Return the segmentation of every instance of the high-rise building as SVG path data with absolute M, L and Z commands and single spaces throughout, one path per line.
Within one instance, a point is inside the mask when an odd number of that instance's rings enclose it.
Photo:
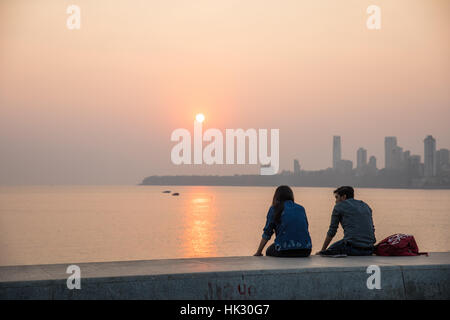
M 388 169 L 393 169 L 395 166 L 395 160 L 396 156 L 399 152 L 397 145 L 397 138 L 392 136 L 390 137 L 385 137 L 385 168 Z
M 395 146 L 392 151 L 391 154 L 391 168 L 394 169 L 401 169 L 402 165 L 403 153 L 403 148 L 399 147 L 400 146 Z
M 371 156 L 369 159 L 367 166 L 367 172 L 370 174 L 375 174 L 377 171 L 377 161 L 375 156 Z
M 423 176 L 421 159 L 420 155 L 411 155 L 409 158 L 408 169 L 409 167 L 409 172 L 412 176 L 417 177 Z
M 377 161 L 375 156 L 371 156 L 369 159 L 368 166 L 372 169 L 377 169 Z
M 340 173 L 344 174 L 348 174 L 352 172 L 353 166 L 353 162 L 349 160 L 339 160 L 336 165 L 336 170 Z
M 404 151 L 402 155 L 402 162 L 404 163 L 408 163 L 409 159 L 411 155 L 411 153 L 408 149 L 407 151 Z
M 448 149 L 439 149 L 441 150 L 436 151 L 436 158 L 437 170 L 437 174 L 441 174 L 442 172 L 447 171 L 450 169 L 450 153 Z
M 300 168 L 301 168 L 298 160 L 296 159 L 294 159 L 294 174 L 299 174 L 300 172 Z
M 436 140 L 430 135 L 428 135 L 424 140 L 424 175 L 425 177 L 429 177 L 436 176 Z
M 367 150 L 361 147 L 357 151 L 357 169 L 363 169 L 367 164 Z
M 411 153 L 408 149 L 407 151 L 402 152 L 400 163 L 400 168 L 403 170 L 408 170 L 410 162 Z
M 337 169 L 338 162 L 341 160 L 341 137 L 339 136 L 333 136 L 333 169 Z

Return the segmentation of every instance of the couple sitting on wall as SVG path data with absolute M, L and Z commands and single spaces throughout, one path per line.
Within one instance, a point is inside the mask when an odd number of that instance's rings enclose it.
M 343 186 L 334 191 L 336 202 L 331 217 L 331 223 L 321 250 L 315 254 L 329 257 L 360 256 L 372 255 L 376 241 L 371 208 L 362 201 L 354 199 L 354 189 L 349 186 Z M 265 255 L 279 257 L 307 257 L 311 254 L 312 244 L 308 229 L 308 222 L 305 210 L 302 206 L 294 202 L 294 197 L 291 188 L 287 186 L 281 186 L 276 189 L 271 206 L 267 215 L 267 220 L 258 249 L 254 256 L 262 256 L 262 250 L 275 231 L 276 237 L 274 243 L 267 248 Z M 344 231 L 344 238 L 328 247 L 336 232 L 340 222 Z

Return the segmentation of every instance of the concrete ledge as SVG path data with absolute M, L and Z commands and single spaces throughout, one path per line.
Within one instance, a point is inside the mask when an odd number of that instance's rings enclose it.
M 81 268 L 81 290 L 68 290 L 66 282 L 70 274 L 65 273 L 69 264 L 0 267 L 0 299 L 183 299 L 197 300 L 220 299 L 252 299 L 265 300 L 288 299 L 450 299 L 450 251 L 415 257 L 365 257 L 327 258 L 316 256 L 305 258 L 237 257 L 182 259 L 93 263 L 74 263 Z M 366 284 L 370 274 L 366 273 L 368 265 L 378 265 L 381 271 L 381 289 L 368 289 Z

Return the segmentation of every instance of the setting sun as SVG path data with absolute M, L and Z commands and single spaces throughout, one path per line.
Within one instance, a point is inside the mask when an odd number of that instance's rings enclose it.
M 196 121 L 201 123 L 205 120 L 205 116 L 201 113 L 200 113 L 196 115 Z

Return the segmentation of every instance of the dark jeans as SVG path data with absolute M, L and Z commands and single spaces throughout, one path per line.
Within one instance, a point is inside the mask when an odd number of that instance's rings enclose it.
M 368 248 L 364 248 L 352 246 L 352 244 L 342 239 L 332 244 L 326 251 L 335 254 L 346 254 L 349 256 L 365 256 L 372 255 L 374 248 L 372 247 Z
M 275 248 L 275 244 L 273 243 L 267 248 L 266 252 L 266 256 L 281 257 L 306 257 L 310 256 L 311 250 L 312 249 L 299 249 L 285 250 L 277 251 Z

